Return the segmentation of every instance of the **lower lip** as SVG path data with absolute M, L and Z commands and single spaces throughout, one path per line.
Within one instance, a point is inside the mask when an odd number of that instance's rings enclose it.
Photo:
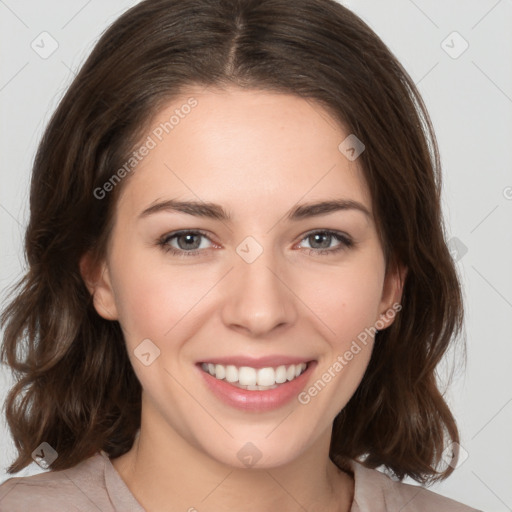
M 304 372 L 298 377 L 285 383 L 281 384 L 276 388 L 267 390 L 246 390 L 238 388 L 223 380 L 217 379 L 206 372 L 198 365 L 198 370 L 202 375 L 207 386 L 221 401 L 231 406 L 242 410 L 258 412 L 274 410 L 283 406 L 298 396 L 304 388 L 311 373 L 316 365 L 316 361 L 311 361 Z

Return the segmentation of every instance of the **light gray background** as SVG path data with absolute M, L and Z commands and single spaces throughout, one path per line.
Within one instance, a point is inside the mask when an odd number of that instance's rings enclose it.
M 420 89 L 431 115 L 439 142 L 444 172 L 443 206 L 451 243 L 460 258 L 457 264 L 465 288 L 468 361 L 466 372 L 456 372 L 448 397 L 461 429 L 461 443 L 469 456 L 447 481 L 432 488 L 437 492 L 486 511 L 512 511 L 512 340 L 511 336 L 512 302 L 512 171 L 512 0 L 431 1 L 421 0 L 352 0 L 343 3 L 358 14 L 376 31 L 404 65 Z M 77 70 L 104 29 L 137 0 L 118 0 L 28 1 L 0 0 L 0 149 L 1 153 L 0 224 L 1 247 L 0 285 L 5 305 L 5 288 L 15 282 L 25 268 L 22 249 L 23 234 L 28 218 L 28 190 L 31 165 L 42 130 Z M 6 478 L 5 469 L 15 453 L 3 417 L 0 423 L 0 482 Z M 31 48 L 32 41 L 39 42 L 45 30 L 58 42 L 58 49 L 45 60 Z M 0 403 L 4 399 L 11 380 L 5 368 L 0 368 Z M 34 464 L 20 474 L 39 472 L 39 467 Z M 470 45 L 465 52 L 457 56 L 464 47 L 464 39 Z M 45 49 L 49 49 L 50 40 L 46 38 Z

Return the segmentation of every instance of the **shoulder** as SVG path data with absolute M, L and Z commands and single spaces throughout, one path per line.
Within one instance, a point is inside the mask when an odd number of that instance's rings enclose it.
M 399 510 L 403 512 L 449 512 L 482 512 L 468 506 L 430 491 L 424 487 L 408 484 L 393 480 L 387 475 L 377 470 L 367 468 L 360 463 L 352 460 L 350 467 L 354 474 L 355 487 L 354 494 L 354 504 L 351 512 L 394 512 Z
M 110 512 L 114 510 L 106 485 L 106 471 L 108 459 L 104 453 L 98 453 L 70 469 L 58 471 L 51 471 L 26 477 L 13 477 L 3 483 L 0 487 L 0 511 L 5 512 L 25 512 L 29 510 L 36 510 L 42 512 L 58 510 L 64 512 L 98 510 Z

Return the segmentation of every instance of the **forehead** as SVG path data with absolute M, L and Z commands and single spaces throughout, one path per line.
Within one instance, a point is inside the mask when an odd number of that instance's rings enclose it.
M 140 209 L 156 199 L 164 197 L 210 201 L 236 208 L 237 200 L 247 210 L 259 211 L 263 206 L 271 209 L 279 205 L 289 207 L 303 198 L 308 201 L 345 197 L 362 202 L 371 210 L 369 193 L 359 163 L 346 158 L 338 147 L 350 134 L 318 104 L 294 95 L 255 90 L 191 88 L 158 111 L 149 124 L 149 128 L 141 139 L 141 144 L 150 147 L 123 188 L 119 208 Z

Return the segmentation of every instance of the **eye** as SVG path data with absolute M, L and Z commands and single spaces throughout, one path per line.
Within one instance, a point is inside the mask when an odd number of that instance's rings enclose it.
M 178 256 L 188 256 L 195 255 L 202 251 L 206 250 L 211 247 L 211 241 L 207 235 L 200 231 L 183 230 L 165 235 L 157 242 L 165 252 L 168 252 Z
M 214 246 L 218 247 L 212 242 L 206 233 L 198 230 L 182 230 L 164 235 L 157 243 L 166 253 L 170 253 L 179 257 L 194 256 L 206 251 Z M 340 251 L 354 246 L 355 242 L 351 238 L 344 234 L 339 232 L 328 230 L 317 230 L 306 235 L 300 242 L 306 241 L 310 247 L 303 247 L 310 255 L 331 255 Z
M 314 255 L 327 255 L 335 253 L 347 248 L 354 246 L 354 241 L 346 235 L 335 231 L 325 230 L 317 230 L 306 235 L 300 242 L 308 241 L 309 247 L 305 247 L 308 253 Z M 333 242 L 338 244 L 333 246 Z

